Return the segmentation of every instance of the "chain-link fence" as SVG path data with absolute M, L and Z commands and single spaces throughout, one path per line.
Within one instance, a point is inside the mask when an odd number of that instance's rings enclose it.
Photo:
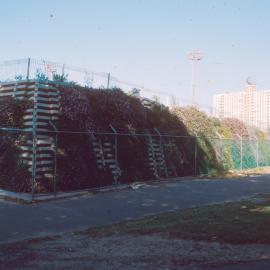
M 161 103 L 168 105 L 172 101 L 172 97 L 170 94 L 151 89 L 147 89 L 142 85 L 120 79 L 114 76 L 109 72 L 100 72 L 91 70 L 84 68 L 76 67 L 62 63 L 60 63 L 44 60 L 29 58 L 24 59 L 20 59 L 2 62 L 0 62 L 0 82 L 7 82 L 37 79 L 41 81 L 57 81 L 66 80 L 70 82 L 73 82 L 84 87 L 107 89 L 119 88 L 128 93 L 132 92 L 135 95 L 139 95 L 144 98 L 157 100 Z
M 57 183 L 55 187 L 58 190 L 70 190 L 105 186 L 115 184 L 124 184 L 139 181 L 160 180 L 173 177 L 203 175 L 216 175 L 224 173 L 230 170 L 239 170 L 259 167 L 268 166 L 270 161 L 270 141 L 266 141 L 211 138 L 171 135 L 152 132 L 146 134 L 108 133 L 96 132 L 98 133 L 80 133 L 58 132 L 57 154 L 56 179 Z
M 161 179 L 183 175 L 194 175 L 196 171 L 195 156 L 195 140 L 193 137 L 167 136 L 150 133 L 146 134 L 104 133 L 76 133 L 58 132 L 57 159 L 57 188 L 64 190 L 97 187 L 122 183 L 127 183 L 157 179 Z
M 38 193 L 43 192 L 49 192 L 66 191 L 100 187 L 117 184 L 122 184 L 140 181 L 160 180 L 173 177 L 201 175 L 217 175 L 232 170 L 237 170 L 268 166 L 270 162 L 270 140 L 232 139 L 209 138 L 164 134 L 158 130 L 142 132 L 119 132 L 114 129 L 110 132 L 78 132 L 56 131 L 34 134 L 21 129 L 15 129 L 1 128 L 0 133 L 0 187 L 9 190 Z

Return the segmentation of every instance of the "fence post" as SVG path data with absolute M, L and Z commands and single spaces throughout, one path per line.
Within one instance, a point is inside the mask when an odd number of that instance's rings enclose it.
M 257 137 L 256 144 L 256 162 L 257 164 L 256 165 L 258 169 L 259 166 L 259 142 Z
M 241 158 L 240 162 L 241 166 L 241 170 L 243 170 L 243 140 L 241 135 L 240 140 L 240 158 Z
M 62 67 L 62 79 L 64 79 L 65 71 L 65 64 L 63 64 Z
M 36 163 L 37 145 L 37 104 L 37 93 L 38 89 L 36 85 L 35 86 L 34 91 L 33 110 L 32 129 L 32 184 L 31 190 L 32 196 L 32 201 L 33 201 L 35 193 L 36 181 Z
M 36 131 L 33 130 L 36 128 L 33 128 L 32 139 L 33 148 L 32 149 L 32 181 L 31 185 L 32 185 L 31 189 L 32 197 L 32 201 L 33 201 L 35 193 L 36 176 L 36 148 L 37 144 Z
M 194 139 L 195 139 L 194 142 L 195 143 L 194 146 L 195 150 L 194 148 L 195 151 L 194 152 L 194 176 L 198 175 L 197 174 L 197 136 L 195 136 Z
M 217 132 L 219 142 L 221 143 L 219 143 L 220 149 L 220 159 L 218 161 L 222 163 L 222 167 L 224 168 L 224 159 L 223 154 L 224 156 L 224 150 L 223 137 Z
M 107 89 L 109 89 L 110 85 L 110 73 L 108 73 L 107 82 Z
M 223 140 L 224 139 L 220 138 L 221 148 L 221 160 L 223 166 L 224 164 L 224 149 Z
M 54 195 L 56 198 L 57 192 L 57 155 L 58 139 L 58 134 L 56 126 L 54 125 L 52 121 L 49 121 L 50 126 L 51 125 L 55 132 L 55 137 L 54 154 L 54 182 L 53 180 L 54 186 Z
M 26 79 L 29 80 L 30 72 L 30 63 L 31 59 L 29 58 L 28 57 L 27 68 L 27 72 Z

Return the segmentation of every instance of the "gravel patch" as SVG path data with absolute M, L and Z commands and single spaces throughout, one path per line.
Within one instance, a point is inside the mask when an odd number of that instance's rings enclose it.
M 0 247 L 0 269 L 23 269 L 21 270 L 32 269 L 50 270 L 57 269 L 74 269 L 78 270 L 87 269 L 96 269 L 117 270 L 122 269 L 133 270 L 138 269 L 142 270 L 186 269 L 200 269 L 204 266 L 215 265 L 220 265 L 266 259 L 270 259 L 270 245 L 257 244 L 243 245 L 232 245 L 215 242 L 195 241 L 191 240 L 173 239 L 164 234 L 142 235 L 118 235 L 95 237 L 69 233 L 52 239 L 32 241 L 6 245 Z

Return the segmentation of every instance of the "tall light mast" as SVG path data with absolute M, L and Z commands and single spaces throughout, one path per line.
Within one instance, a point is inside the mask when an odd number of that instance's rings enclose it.
M 196 97 L 195 99 L 196 92 L 196 88 L 200 87 L 199 86 L 198 75 L 198 65 L 200 60 L 202 60 L 203 56 L 202 52 L 200 50 L 196 49 L 193 49 L 188 55 L 188 59 L 191 60 L 192 64 L 192 103 L 195 104 L 196 104 Z

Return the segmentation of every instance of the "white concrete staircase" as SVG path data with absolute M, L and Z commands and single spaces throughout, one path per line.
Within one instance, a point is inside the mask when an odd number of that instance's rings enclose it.
M 0 98 L 8 96 L 18 99 L 23 99 L 27 98 L 33 102 L 32 108 L 27 109 L 23 117 L 24 121 L 24 138 L 20 147 L 22 151 L 22 158 L 25 163 L 29 165 L 29 171 L 31 172 L 34 179 L 47 178 L 53 177 L 54 167 L 54 134 L 49 132 L 53 130 L 49 122 L 58 120 L 59 108 L 59 92 L 56 87 L 49 83 L 42 83 L 35 80 L 24 81 L 5 83 L 1 84 L 0 89 Z
M 113 178 L 115 184 L 116 183 L 117 183 L 119 178 L 121 175 L 121 170 L 117 163 L 115 155 L 115 144 L 107 137 L 101 136 L 103 137 L 99 137 L 95 135 L 91 135 L 91 139 L 94 153 L 96 158 L 97 168 L 100 170 L 109 170 Z
M 148 138 L 148 151 L 149 165 L 151 173 L 158 179 L 159 178 L 163 178 L 168 177 L 167 167 L 166 164 L 164 155 L 163 146 L 160 142 L 158 137 L 149 135 Z

